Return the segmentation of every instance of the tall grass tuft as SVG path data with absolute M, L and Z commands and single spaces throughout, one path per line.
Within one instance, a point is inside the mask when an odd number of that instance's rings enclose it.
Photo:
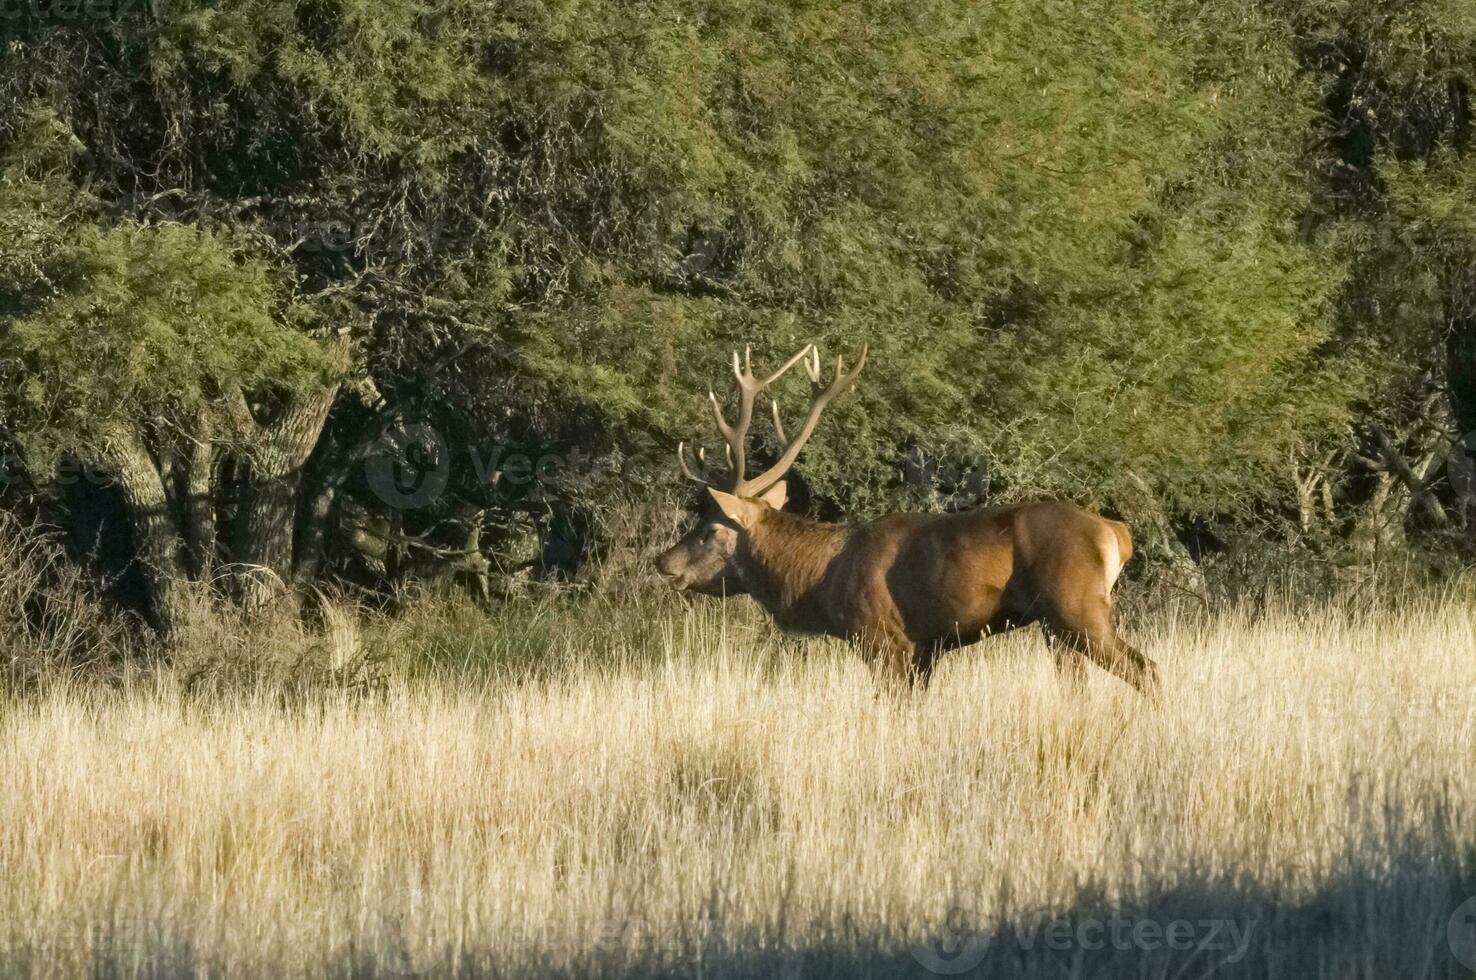
M 130 623 L 102 603 L 77 564 L 68 560 L 58 535 L 47 527 L 23 523 L 13 514 L 0 509 L 0 685 L 29 690 L 39 684 L 66 679 L 82 671 L 96 676 L 113 674 L 132 656 L 144 652 Z

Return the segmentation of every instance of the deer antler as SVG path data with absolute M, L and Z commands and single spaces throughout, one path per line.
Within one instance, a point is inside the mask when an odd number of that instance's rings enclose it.
M 788 472 L 811 437 L 825 408 L 834 397 L 847 389 L 861 373 L 865 365 L 869 347 L 864 345 L 853 370 L 845 372 L 843 356 L 837 355 L 834 377 L 830 384 L 822 386 L 819 348 L 811 345 L 812 360 L 806 361 L 806 368 L 811 381 L 811 402 L 805 420 L 793 442 L 786 439 L 776 400 L 773 407 L 776 432 L 783 447 L 780 457 L 773 466 L 752 480 L 738 480 L 733 493 L 743 496 L 755 496 L 764 492 L 776 483 Z
M 716 428 L 724 440 L 729 474 L 724 484 L 734 487 L 741 486 L 745 476 L 747 435 L 752 421 L 754 403 L 759 393 L 774 383 L 809 354 L 814 345 L 808 345 L 766 378 L 760 379 L 753 374 L 750 346 L 746 346 L 741 361 L 737 350 L 732 354 L 732 369 L 739 388 L 739 413 L 732 425 L 727 422 L 715 393 L 709 390 L 709 399 Z M 687 478 L 696 482 L 717 486 L 703 452 L 699 450 L 699 460 L 702 465 L 701 473 L 694 471 L 688 461 L 684 444 L 679 444 L 678 451 L 679 466 Z
M 730 424 L 724 416 L 715 393 L 708 391 L 716 429 L 724 440 L 728 466 L 728 479 L 723 481 L 735 494 L 751 496 L 767 490 L 787 472 L 812 434 L 827 403 L 852 383 L 864 365 L 867 351 L 864 347 L 854 371 L 844 372 L 843 358 L 837 358 L 836 377 L 828 386 L 821 386 L 819 349 L 813 344 L 809 344 L 763 380 L 753 374 L 750 348 L 746 347 L 741 361 L 738 352 L 733 353 L 732 369 L 739 388 L 739 407 L 736 419 Z M 796 439 L 790 443 L 785 433 L 777 400 L 771 399 L 775 432 L 783 449 L 780 461 L 754 480 L 746 479 L 747 439 L 757 396 L 802 361 L 811 380 L 812 395 L 809 413 Z M 717 486 L 703 452 L 699 451 L 700 472 L 690 467 L 684 443 L 678 445 L 678 461 L 684 476 L 696 482 Z

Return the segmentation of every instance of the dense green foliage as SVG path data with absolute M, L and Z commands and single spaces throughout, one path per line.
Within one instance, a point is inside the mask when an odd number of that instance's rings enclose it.
M 610 496 L 673 478 L 673 444 L 707 432 L 703 393 L 726 388 L 726 351 L 749 342 L 767 364 L 816 339 L 830 353 L 872 347 L 864 382 L 834 408 L 801 464 L 803 480 L 832 508 L 851 513 L 1053 492 L 1118 511 L 1234 527 L 1268 519 L 1320 539 L 1387 538 L 1390 525 L 1464 532 L 1474 482 L 1442 462 L 1460 428 L 1476 426 L 1476 171 L 1469 160 L 1476 12 L 1455 0 L 1028 2 L 837 3 L 337 0 L 190 0 L 105 20 L 28 7 L 0 29 L 0 423 L 44 479 L 44 452 L 88 453 L 120 422 L 205 426 L 226 392 L 305 391 L 329 375 L 321 340 L 342 331 L 355 340 L 355 371 L 313 459 L 314 484 L 343 490 L 321 505 L 357 527 L 385 508 L 354 474 L 387 421 L 427 420 L 451 446 L 452 493 L 420 514 L 386 513 L 393 533 L 428 530 L 471 513 L 490 528 L 533 519 L 545 535 L 588 522 Z M 467 465 L 486 448 L 601 460 L 528 483 Z M 797 381 L 781 397 L 792 417 L 805 399 Z
M 0 361 L 12 370 L 0 382 L 13 388 L 11 416 L 32 461 L 45 462 L 57 454 L 105 454 L 109 440 L 138 425 L 142 407 L 150 423 L 194 429 L 213 415 L 213 431 L 227 432 L 231 418 L 223 402 L 245 389 L 300 385 L 303 376 L 328 373 L 322 354 L 307 337 L 280 324 L 272 315 L 278 303 L 265 265 L 259 260 L 240 262 L 215 238 L 181 223 L 150 226 L 124 221 L 106 230 L 85 229 L 74 244 L 77 259 L 64 272 L 69 286 L 29 315 L 13 320 L 0 344 Z

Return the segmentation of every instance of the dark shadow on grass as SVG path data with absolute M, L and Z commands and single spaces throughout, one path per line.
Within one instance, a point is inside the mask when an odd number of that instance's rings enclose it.
M 1353 861 L 1312 893 L 1292 898 L 1281 888 L 1204 875 L 1146 892 L 1136 900 L 1116 903 L 1086 890 L 1070 906 L 1041 913 L 1018 912 L 991 928 L 979 929 L 963 901 L 931 934 L 914 938 L 876 935 L 855 924 L 835 923 L 828 935 L 789 938 L 777 923 L 763 934 L 723 935 L 721 921 L 699 931 L 707 935 L 633 936 L 616 927 L 596 949 L 556 950 L 507 942 L 507 937 L 466 937 L 460 949 L 426 963 L 407 952 L 420 944 L 380 930 L 345 945 L 340 959 L 323 972 L 341 978 L 433 977 L 563 978 L 624 977 L 658 980 L 885 980 L 947 976 L 979 978 L 1242 978 L 1260 980 L 1424 978 L 1454 980 L 1476 977 L 1476 852 L 1468 842 L 1453 850 Z M 140 942 L 94 935 L 92 977 L 178 978 L 219 975 L 220 965 L 193 953 L 188 944 Z M 47 949 L 12 948 L 0 968 L 3 977 L 48 974 Z
M 1476 851 L 1468 849 L 1463 859 L 1453 861 L 1408 855 L 1382 867 L 1362 866 L 1338 872 L 1313 894 L 1290 900 L 1276 888 L 1205 878 L 1155 890 L 1133 902 L 1113 903 L 1098 895 L 1084 894 L 1068 909 L 1015 914 L 999 927 L 978 929 L 966 905 L 958 905 L 933 933 L 914 943 L 892 943 L 861 935 L 784 946 L 768 936 L 771 951 L 745 951 L 740 944 L 660 964 L 638 957 L 591 962 L 583 975 L 760 980 L 775 978 L 916 978 L 951 976 L 978 978 L 1241 978 L 1258 980 L 1314 978 L 1432 978 L 1438 980 L 1476 977 Z M 767 938 L 754 936 L 755 948 Z

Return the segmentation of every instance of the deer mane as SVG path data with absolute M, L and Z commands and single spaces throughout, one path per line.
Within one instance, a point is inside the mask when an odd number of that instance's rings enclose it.
M 848 526 L 821 522 L 805 517 L 771 509 L 743 535 L 739 547 L 740 568 L 746 584 L 756 599 L 773 613 L 780 616 L 794 611 L 821 581 L 848 540 L 852 529 Z

